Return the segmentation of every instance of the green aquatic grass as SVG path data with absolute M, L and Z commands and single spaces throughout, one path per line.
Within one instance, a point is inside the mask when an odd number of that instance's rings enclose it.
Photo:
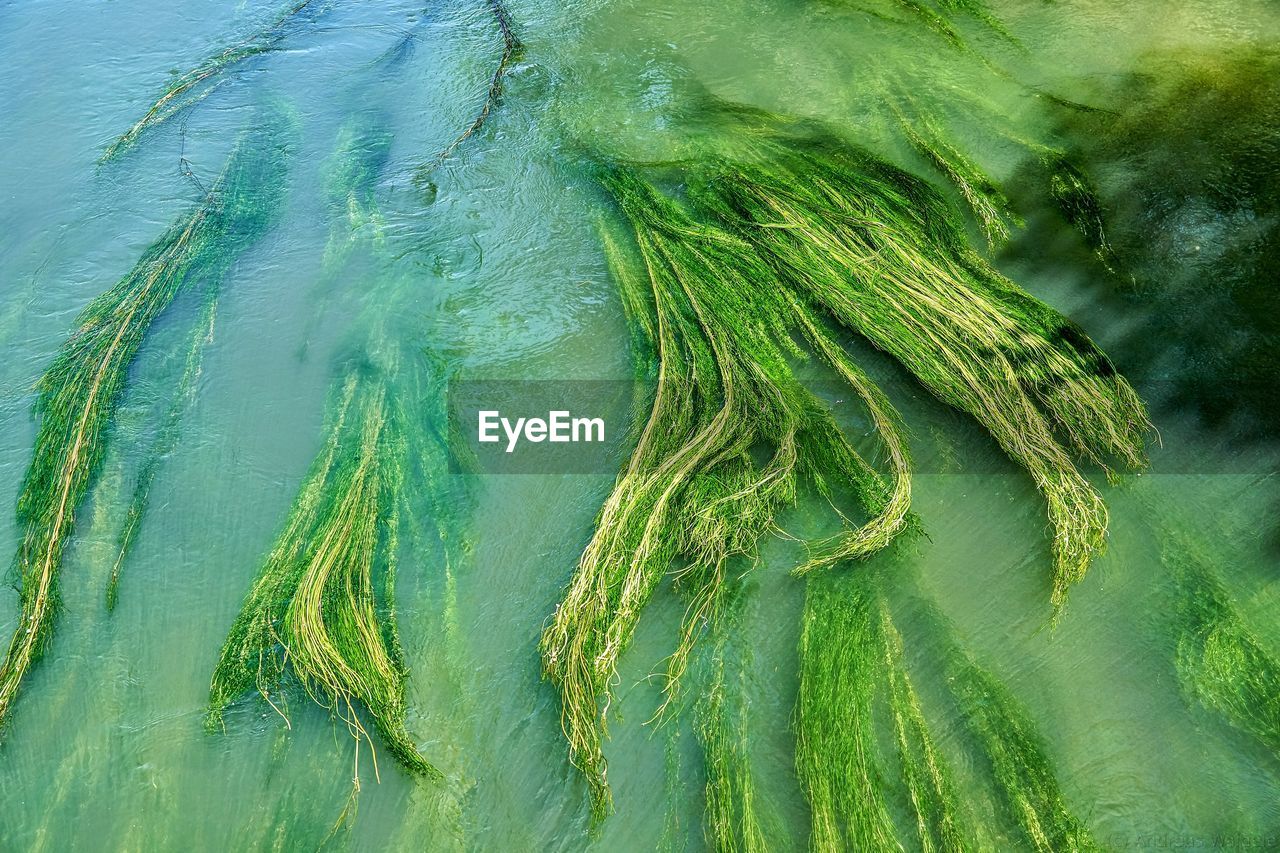
M 806 584 L 800 651 L 800 683 L 795 716 L 797 772 L 810 809 L 810 848 L 817 851 L 903 850 L 903 829 L 894 822 L 894 813 L 911 816 L 921 851 L 959 851 L 975 849 L 964 805 L 953 783 L 947 762 L 936 747 L 906 668 L 900 636 L 879 587 L 885 580 L 870 566 L 815 575 Z M 893 749 L 886 738 L 891 731 Z
M 205 347 L 212 341 L 217 302 L 217 290 L 211 287 L 207 294 L 200 321 L 194 329 L 188 348 L 183 371 L 172 401 L 156 438 L 149 449 L 145 461 L 139 470 L 125 520 L 117 540 L 117 556 L 110 574 L 106 591 L 106 603 L 108 610 L 113 610 L 118 602 L 119 586 L 124 565 L 130 553 L 148 507 L 151 488 L 163 462 L 177 446 L 181 437 L 183 420 L 198 391 Z
M 319 0 L 298 0 L 284 10 L 265 28 L 246 39 L 215 54 L 175 78 L 161 95 L 129 129 L 107 147 L 99 162 L 106 162 L 134 145 L 143 134 L 166 121 L 210 94 L 222 74 L 232 67 L 253 57 L 275 50 L 286 35 L 291 22 L 307 8 L 318 4 Z
M 725 612 L 709 628 L 713 639 L 706 644 L 708 673 L 696 708 L 695 733 L 702 750 L 706 777 L 704 821 L 705 833 L 709 846 L 722 853 L 755 853 L 772 849 L 767 840 L 763 811 L 748 752 L 749 737 L 744 672 L 748 655 L 735 647 L 731 633 L 740 626 L 741 590 L 724 590 L 725 595 L 738 599 L 725 605 Z
M 906 833 L 914 830 L 918 850 L 957 851 L 981 849 L 966 793 L 959 789 L 930 729 L 905 662 L 902 636 L 881 589 L 891 579 L 866 566 L 853 571 L 822 573 L 807 581 L 800 654 L 801 678 L 796 710 L 797 770 L 811 813 L 810 849 L 821 851 L 904 850 Z M 942 619 L 927 608 L 927 618 L 945 686 L 970 737 L 966 750 L 982 764 L 1005 813 L 1031 849 L 1046 851 L 1100 849 L 1085 826 L 1068 807 L 1037 729 L 1009 688 L 971 658 Z M 894 815 L 910 819 L 911 826 L 895 824 Z
M 1006 243 L 1010 235 L 1009 220 L 1017 221 L 1010 212 L 1008 200 L 1004 194 L 976 163 L 946 139 L 945 135 L 934 121 L 925 116 L 912 121 L 900 114 L 899 119 L 902 131 L 912 146 L 956 188 L 976 219 L 991 249 Z
M 400 650 L 394 600 L 394 590 L 406 450 L 402 413 L 397 409 L 383 374 L 387 367 L 356 365 L 344 381 L 325 444 L 302 487 L 286 523 L 230 631 L 211 681 L 208 726 L 221 729 L 226 709 L 246 693 L 256 692 L 287 719 L 286 708 L 278 695 L 287 673 L 294 676 L 312 699 L 330 709 L 347 726 L 357 745 L 357 760 L 365 743 L 376 757 L 376 748 L 358 709 L 366 711 L 387 750 L 409 771 L 435 779 L 440 773 L 422 756 L 405 726 L 405 686 L 407 675 Z
M 325 269 L 337 269 L 348 259 L 353 249 L 370 238 L 375 246 L 382 246 L 386 224 L 377 199 L 378 185 L 389 159 L 393 138 L 385 115 L 361 113 L 345 122 L 340 132 L 336 149 L 326 160 L 323 167 L 323 184 L 332 219 L 329 236 L 324 253 Z
M 938 36 L 955 48 L 966 51 L 969 46 L 956 19 L 963 17 L 971 18 L 1013 45 L 1019 45 L 1018 41 L 1007 27 L 987 6 L 983 0 L 892 0 L 883 0 L 870 4 L 853 0 L 826 0 L 833 4 L 865 13 L 879 19 L 897 24 L 918 25 Z M 906 17 L 895 16 L 894 11 Z
M 860 335 L 895 358 L 938 398 L 973 415 L 1032 477 L 1045 496 L 1055 535 L 1051 601 L 1057 609 L 1103 545 L 1108 516 L 1101 497 L 1075 467 L 1073 453 L 1099 464 L 1142 465 L 1147 419 L 1141 402 L 1097 347 L 1070 321 L 1000 276 L 967 246 L 962 220 L 928 184 L 855 148 L 781 130 L 782 120 L 743 109 L 735 115 L 737 151 L 649 169 L 603 160 L 599 179 L 629 226 L 630 235 L 607 234 L 604 245 L 628 313 L 658 359 L 657 385 L 648 420 L 602 512 L 572 581 L 542 637 L 544 672 L 562 692 L 562 720 L 572 759 L 589 780 L 595 821 L 610 811 L 602 748 L 610 681 L 644 607 L 667 572 L 691 595 L 679 644 L 668 662 L 666 692 L 672 697 L 703 626 L 714 621 L 729 559 L 750 555 L 804 481 L 829 500 L 844 495 L 872 519 L 862 526 L 846 521 L 839 536 L 814 543 L 797 574 L 875 553 L 910 526 L 910 462 L 901 425 L 887 398 L 843 351 L 827 321 Z M 816 353 L 856 392 L 883 444 L 894 481 L 889 485 L 850 445 L 827 410 L 794 376 L 792 362 Z M 660 189 L 658 180 L 685 189 L 685 204 Z
M 294 503 L 291 513 L 230 631 L 211 681 L 208 726 L 221 727 L 227 708 L 245 694 L 256 691 L 287 719 L 284 701 L 287 684 L 299 682 L 306 694 L 341 718 L 356 741 L 356 762 L 366 745 L 376 758 L 376 746 L 361 718 L 366 713 L 391 754 L 410 771 L 435 779 L 442 774 L 420 754 L 405 726 L 405 688 L 408 675 L 400 650 L 394 595 L 395 575 L 402 533 L 408 531 L 416 552 L 421 546 L 417 515 L 407 513 L 405 478 L 421 467 L 443 464 L 439 447 L 410 426 L 400 402 L 406 392 L 434 403 L 443 397 L 438 387 L 430 386 L 424 399 L 415 369 L 402 369 L 381 320 L 363 335 L 359 352 L 334 393 L 325 442 Z M 343 124 L 334 153 L 323 164 L 322 177 L 332 221 L 323 264 L 328 275 L 337 275 L 357 249 L 366 249 L 374 261 L 386 255 L 378 188 L 392 141 L 382 114 L 360 112 Z M 339 826 L 355 811 L 358 780 Z M 442 537 L 446 527 L 436 512 Z
M 0 669 L 0 725 L 6 720 L 24 676 L 48 644 L 59 603 L 58 583 L 65 548 L 73 533 L 76 513 L 97 474 L 108 442 L 113 415 L 126 388 L 129 371 L 153 323 L 185 287 L 206 276 L 216 278 L 251 243 L 273 223 L 283 189 L 286 122 L 272 116 L 262 128 L 244 136 L 210 193 L 154 243 L 125 278 L 92 301 L 79 316 L 78 327 L 40 380 L 37 412 L 40 422 L 32 458 L 19 495 L 17 513 L 22 535 L 15 561 L 20 588 L 21 616 Z
M 944 676 L 962 719 L 988 766 L 995 789 L 1005 810 L 1018 827 L 1026 844 L 1040 853 L 1102 850 L 1084 823 L 1073 813 L 1065 799 L 1041 737 L 1030 715 L 1008 688 L 953 641 L 948 641 L 944 650 Z
M 420 183 L 428 182 L 431 173 L 453 154 L 458 147 L 482 128 L 493 110 L 501 101 L 507 73 L 523 51 L 523 45 L 516 33 L 510 14 L 502 0 L 487 0 L 503 42 L 503 48 L 480 109 L 470 124 L 429 162 L 419 167 L 414 179 Z
M 798 480 L 812 481 L 821 492 L 848 489 L 874 519 L 865 526 L 849 528 L 834 547 L 851 558 L 873 552 L 880 544 L 882 531 L 902 525 L 888 488 L 843 436 L 828 410 L 795 378 L 788 360 L 793 353 L 783 322 L 798 311 L 745 243 L 714 226 L 697 222 L 627 166 L 604 165 L 600 175 L 630 226 L 632 246 L 627 250 L 617 236 L 605 242 L 628 307 L 658 353 L 657 386 L 649 416 L 630 461 L 601 512 L 597 528 L 564 599 L 542 636 L 544 672 L 562 691 L 562 720 L 573 760 L 591 784 L 593 819 L 602 819 L 611 808 L 602 749 L 609 682 L 642 610 L 665 573 L 683 562 L 680 579 L 690 598 L 679 645 L 668 663 L 665 692 L 673 698 L 701 628 L 716 617 L 729 560 L 753 553 L 758 538 L 773 527 L 775 513 L 794 502 Z
M 961 221 L 926 183 L 859 150 L 818 141 L 784 144 L 765 138 L 757 160 L 715 164 L 690 177 L 690 193 L 698 207 L 729 225 L 767 261 L 781 280 L 844 326 L 895 358 L 939 399 L 972 415 L 1031 476 L 1046 499 L 1054 535 L 1053 605 L 1060 609 L 1070 585 L 1080 580 L 1103 545 L 1108 516 L 1101 497 L 1075 467 L 1072 452 L 1104 467 L 1112 461 L 1135 468 L 1144 464 L 1144 441 L 1149 427 L 1143 403 L 1106 357 L 1075 324 L 1002 277 L 966 245 Z
M 926 853 L 934 851 L 966 851 L 976 849 L 968 815 L 957 790 L 948 764 L 936 746 L 905 665 L 902 639 L 882 594 L 878 597 L 880 642 L 888 684 L 889 704 L 902 776 L 914 816 L 920 849 Z
M 796 706 L 796 770 L 811 813 L 810 848 L 818 852 L 902 850 L 889 809 L 882 760 L 879 756 L 872 708 L 885 675 L 879 620 L 870 572 L 863 570 L 825 573 L 807 580 L 800 649 L 800 683 Z
M 1186 694 L 1212 710 L 1280 756 L 1280 661 L 1264 647 L 1240 614 L 1209 562 L 1186 541 L 1167 542 L 1162 561 L 1174 580 L 1178 637 L 1175 661 L 1178 678 Z
M 1081 235 L 1087 245 L 1110 270 L 1114 265 L 1114 254 L 1107 237 L 1101 205 L 1096 188 L 1086 174 L 1059 152 L 1050 152 L 1041 159 L 1049 176 L 1049 196 L 1063 216 Z
M 393 137 L 388 128 L 388 116 L 380 110 L 357 110 L 340 128 L 335 149 L 321 164 L 321 184 L 330 219 L 329 234 L 324 247 L 321 279 L 316 288 L 311 312 L 302 327 L 302 342 L 297 353 L 301 359 L 306 357 L 315 331 L 325 313 L 329 298 L 338 286 L 352 275 L 352 260 L 363 251 L 370 260 L 385 256 L 388 243 L 387 223 L 378 199 L 379 186 L 388 164 Z M 360 84 L 356 91 L 362 91 L 365 84 Z

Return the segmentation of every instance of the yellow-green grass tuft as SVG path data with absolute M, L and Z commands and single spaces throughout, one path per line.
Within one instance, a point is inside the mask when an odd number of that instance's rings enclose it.
M 287 710 L 279 694 L 286 674 L 292 674 L 312 699 L 331 710 L 348 728 L 360 749 L 366 745 L 376 755 L 374 743 L 360 716 L 366 712 L 389 752 L 409 771 L 435 779 L 441 774 L 422 756 L 405 726 L 407 672 L 402 659 L 395 616 L 394 591 L 406 450 L 401 413 L 395 404 L 380 367 L 363 365 L 354 367 L 342 385 L 326 441 L 293 506 L 292 511 L 230 631 L 211 681 L 208 726 L 222 728 L 225 710 L 244 694 L 255 691 L 284 716 Z

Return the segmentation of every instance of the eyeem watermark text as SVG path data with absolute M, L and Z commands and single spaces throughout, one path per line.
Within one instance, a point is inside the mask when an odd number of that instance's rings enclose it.
M 499 410 L 480 410 L 477 414 L 477 440 L 482 443 L 496 443 L 506 439 L 505 453 L 513 453 L 521 440 L 533 443 L 548 441 L 554 443 L 588 443 L 605 441 L 605 420 L 600 417 L 576 417 L 566 410 L 552 410 L 546 418 L 534 417 L 518 417 L 514 419 L 502 416 Z

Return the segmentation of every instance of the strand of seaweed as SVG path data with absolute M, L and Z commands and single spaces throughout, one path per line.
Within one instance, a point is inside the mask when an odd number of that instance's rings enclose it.
M 218 84 L 222 75 L 232 67 L 249 59 L 275 50 L 287 34 L 290 24 L 305 10 L 318 0 L 297 0 L 284 10 L 266 27 L 247 38 L 212 55 L 177 77 L 130 128 L 107 147 L 99 161 L 104 163 L 131 147 L 147 131 L 161 124 L 209 95 Z
M 384 113 L 362 109 L 345 122 L 340 129 L 337 147 L 322 165 L 323 186 L 331 218 L 329 233 L 324 249 L 321 278 L 313 311 L 303 324 L 299 358 L 305 358 L 315 331 L 327 309 L 327 299 L 340 284 L 352 275 L 351 261 L 357 251 L 366 251 L 376 258 L 386 245 L 386 220 L 377 200 L 378 186 L 389 159 L 392 137 Z
M 181 438 L 183 418 L 193 402 L 199 386 L 204 350 L 212 342 L 217 302 L 216 290 L 211 289 L 206 296 L 201 318 L 194 330 L 188 348 L 183 372 L 159 433 L 149 448 L 146 458 L 137 475 L 135 486 L 125 520 L 117 539 L 117 555 L 110 574 L 106 590 L 106 606 L 109 611 L 114 610 L 118 600 L 119 585 L 124 564 L 131 551 L 149 503 L 151 488 L 163 462 L 177 446 Z
M 492 76 L 480 109 L 470 124 L 429 162 L 420 166 L 416 172 L 414 180 L 420 184 L 427 182 L 432 172 L 448 159 L 459 146 L 482 129 L 492 111 L 501 100 L 507 74 L 523 50 L 523 45 L 516 33 L 511 17 L 502 0 L 488 0 L 490 10 L 498 26 L 503 42 L 503 49 Z
M 1142 403 L 1100 350 L 1072 322 L 1002 278 L 969 247 L 959 217 L 928 184 L 858 149 L 790 129 L 782 119 L 744 108 L 732 115 L 735 144 L 746 149 L 739 157 L 721 153 L 647 169 L 601 160 L 599 178 L 629 228 L 606 236 L 604 247 L 630 315 L 650 339 L 658 361 L 657 385 L 647 422 L 597 521 L 596 530 L 542 639 L 544 673 L 559 689 L 571 759 L 587 776 L 596 822 L 611 809 L 601 744 L 615 666 L 658 582 L 681 560 L 677 579 L 699 574 L 677 648 L 667 665 L 666 695 L 673 696 L 701 628 L 711 617 L 727 559 L 753 555 L 759 536 L 775 528 L 774 515 L 794 502 L 801 480 L 829 500 L 841 489 L 872 521 L 860 526 L 848 521 L 838 537 L 814 543 L 798 574 L 877 552 L 910 526 L 908 460 L 893 409 L 825 327 L 830 320 L 892 356 L 939 399 L 971 414 L 1032 477 L 1046 499 L 1053 535 L 1052 602 L 1056 613 L 1103 545 L 1108 517 L 1100 496 L 1076 468 L 1072 453 L 1097 464 L 1142 465 L 1147 421 Z M 886 437 L 896 482 L 891 488 L 854 450 L 822 404 L 795 377 L 789 361 L 803 356 L 793 332 L 830 363 L 868 407 L 876 430 Z M 665 195 L 645 172 L 685 188 L 685 204 Z
M 58 584 L 65 548 L 74 530 L 76 511 L 89 490 L 107 447 L 113 415 L 127 384 L 128 372 L 152 325 L 184 287 L 205 273 L 217 273 L 272 224 L 282 186 L 284 143 L 278 121 L 269 122 L 260 142 L 246 133 L 211 192 L 149 248 L 127 276 L 88 305 L 78 319 L 78 327 L 40 381 L 37 411 L 40 421 L 32 460 L 19 495 L 17 513 L 23 534 L 15 560 L 20 586 L 21 616 L 0 669 L 0 724 L 7 718 L 23 678 L 49 642 L 59 601 Z

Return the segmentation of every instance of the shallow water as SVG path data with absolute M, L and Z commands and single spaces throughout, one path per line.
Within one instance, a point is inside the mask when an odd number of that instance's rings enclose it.
M 892 85 L 948 112 L 955 137 L 997 179 L 1016 179 L 1026 150 L 990 133 L 972 102 L 991 104 L 1022 137 L 1058 146 L 1056 113 L 1022 83 L 1087 103 L 1103 102 L 1162 51 L 1221 53 L 1239 43 L 1277 44 L 1280 15 L 1271 2 L 1003 3 L 992 7 L 1033 52 L 1020 52 L 971 30 L 1008 74 L 864 13 L 808 0 L 512 3 L 526 50 L 491 121 L 434 174 L 432 192 L 413 187 L 409 175 L 472 120 L 501 44 L 485 5 L 329 2 L 292 29 L 280 50 L 247 63 L 190 112 L 158 128 L 117 161 L 98 168 L 100 150 L 132 122 L 169 77 L 275 15 L 273 2 L 0 3 L 0 445 L 0 506 L 13 506 L 34 441 L 33 387 L 88 300 L 114 283 L 200 192 L 179 168 L 184 157 L 201 182 L 211 181 L 259 103 L 278 98 L 295 113 L 299 130 L 280 224 L 240 258 L 222 287 L 214 335 L 179 444 L 162 466 L 112 614 L 102 604 L 117 533 L 147 441 L 177 379 L 196 301 L 181 298 L 156 326 L 134 370 L 109 451 L 63 568 L 64 605 L 48 655 L 29 675 L 0 749 L 2 850 L 309 849 L 324 843 L 349 800 L 355 750 L 344 728 L 301 696 L 291 702 L 290 725 L 250 696 L 228 714 L 225 734 L 202 727 L 210 675 L 227 630 L 316 453 L 338 363 L 361 345 L 434 352 L 463 379 L 629 379 L 628 333 L 593 230 L 598 206 L 583 151 L 662 159 L 698 146 L 691 106 L 700 93 L 818 119 L 903 166 L 929 174 L 896 135 L 882 95 Z M 1185 530 L 1216 553 L 1233 599 L 1267 647 L 1280 654 L 1275 435 L 1240 434 L 1172 401 L 1184 361 L 1162 359 L 1164 340 L 1132 334 L 1159 301 L 1124 300 L 1064 223 L 1030 221 L 1028 234 L 1062 240 L 1062 252 L 1016 237 L 997 265 L 1026 289 L 1078 320 L 1151 402 L 1161 438 L 1149 472 L 1102 489 L 1112 511 L 1110 549 L 1074 591 L 1060 625 L 1049 627 L 1049 542 L 1042 503 L 1031 484 L 980 430 L 931 400 L 874 353 L 863 353 L 904 411 L 922 464 L 914 495 L 928 535 L 884 558 L 902 593 L 932 598 L 970 651 L 1009 685 L 1040 726 L 1068 801 L 1101 841 L 1125 849 L 1211 849 L 1223 837 L 1259 844 L 1280 837 L 1280 759 L 1183 696 L 1177 682 L 1161 543 L 1169 529 Z M 653 673 L 673 647 L 683 603 L 666 589 L 648 609 L 620 670 L 607 751 L 617 810 L 594 841 L 587 835 L 585 787 L 567 763 L 555 691 L 538 676 L 537 637 L 569 577 L 614 474 L 468 477 L 453 514 L 474 548 L 456 570 L 456 599 L 428 547 L 401 567 L 398 607 L 411 680 L 409 729 L 448 778 L 440 785 L 413 781 L 389 760 L 361 758 L 358 815 L 330 839 L 353 849 L 632 850 L 703 847 L 699 757 L 686 729 L 643 726 L 660 700 Z M 804 848 L 808 818 L 794 778 L 791 729 L 802 584 L 786 575 L 797 551 L 780 540 L 767 543 L 745 609 L 752 758 L 784 849 Z M 395 135 L 378 190 L 387 250 L 325 262 L 335 212 L 325 203 L 324 170 L 345 121 L 373 114 Z M 901 626 L 926 708 L 966 790 L 985 791 L 930 673 L 928 645 Z M 818 507 L 802 502 L 783 527 L 810 530 Z M 0 591 L 0 629 L 16 625 L 17 594 Z M 0 545 L 13 550 L 19 537 L 11 512 L 0 512 Z M 1227 238 L 1212 214 L 1192 234 L 1206 243 Z M 1020 843 L 993 818 L 992 842 L 1003 850 Z

